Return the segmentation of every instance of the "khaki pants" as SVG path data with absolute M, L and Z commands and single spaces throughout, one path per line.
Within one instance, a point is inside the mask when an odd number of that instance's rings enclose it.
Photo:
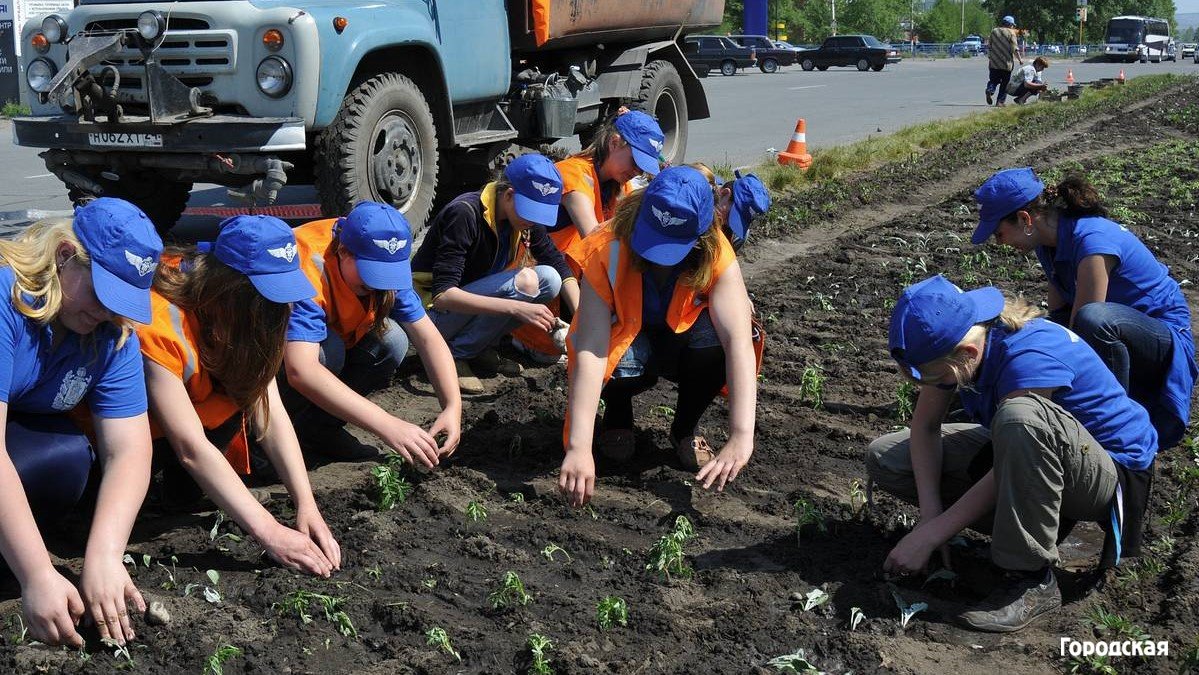
M 945 508 L 962 496 L 974 481 L 967 469 L 987 440 L 993 444 L 996 500 L 991 526 L 993 563 L 1004 569 L 1033 571 L 1058 562 L 1056 543 L 1060 519 L 1101 522 L 1110 517 L 1109 508 L 1118 481 L 1114 461 L 1075 418 L 1052 401 L 1034 394 L 1003 401 L 993 419 L 990 431 L 976 424 L 947 424 L 942 426 L 942 498 Z M 877 438 L 866 450 L 867 472 L 879 487 L 912 504 L 918 503 L 910 452 L 910 429 Z

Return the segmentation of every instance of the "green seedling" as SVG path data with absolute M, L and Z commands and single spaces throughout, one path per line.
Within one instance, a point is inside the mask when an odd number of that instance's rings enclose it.
M 142 560 L 143 566 L 148 569 L 153 558 L 148 554 L 142 554 Z
M 165 590 L 175 590 L 178 586 L 175 574 L 177 573 L 176 567 L 178 560 L 176 556 L 172 555 L 170 558 L 171 567 L 169 569 L 161 562 L 157 563 L 159 567 L 161 567 L 168 576 L 168 580 L 163 582 L 160 586 Z
M 1103 632 L 1108 633 L 1134 641 L 1143 641 L 1149 639 L 1148 634 L 1123 616 L 1107 611 L 1105 607 L 1100 605 L 1094 607 L 1086 616 L 1087 620 L 1091 623 L 1093 627 Z
M 801 544 L 801 534 L 804 527 L 810 525 L 815 525 L 821 533 L 827 532 L 827 527 L 823 515 L 817 507 L 805 498 L 800 498 L 794 503 L 793 507 L 796 518 L 796 529 L 797 545 Z
M 291 614 L 296 616 L 302 625 L 307 625 L 315 621 L 310 611 L 314 603 L 322 610 L 325 619 L 335 627 L 345 637 L 357 637 L 357 631 L 348 615 L 340 608 L 345 599 L 307 591 L 301 589 L 287 595 L 283 599 L 272 606 L 279 615 Z
M 524 584 L 516 572 L 510 570 L 504 574 L 500 587 L 488 595 L 488 601 L 492 608 L 497 610 L 510 608 L 516 606 L 526 606 L 533 600 L 532 596 L 527 592 Z
M 233 645 L 226 644 L 218 646 L 214 653 L 206 658 L 204 664 L 203 675 L 223 675 L 223 665 L 228 661 L 234 658 L 242 656 L 243 650 Z
M 516 503 L 524 503 L 526 500 L 525 495 L 521 492 L 513 492 L 508 495 L 509 501 Z
M 1092 655 L 1075 657 L 1071 659 L 1069 673 L 1083 675 L 1119 675 L 1119 671 L 1111 664 L 1106 656 Z
M 438 582 L 435 578 L 430 577 L 425 579 L 421 582 L 422 586 L 430 590 L 434 589 L 436 587 Z
M 673 420 L 675 413 L 675 409 L 667 405 L 658 405 L 653 408 L 652 412 L 669 420 Z
M 849 627 L 851 632 L 856 630 L 858 626 L 865 618 L 864 612 L 858 607 L 851 607 L 850 614 Z
M 551 542 L 542 549 L 541 553 L 549 562 L 554 562 L 554 554 L 561 553 L 569 562 L 571 559 L 570 555 L 563 549 L 554 543 Z
M 813 366 L 809 366 L 804 369 L 801 374 L 799 389 L 799 394 L 801 401 L 810 405 L 813 409 L 823 407 L 823 388 L 825 377 L 821 368 Z
M 426 641 L 427 645 L 436 647 L 441 651 L 452 656 L 459 662 L 462 660 L 460 654 L 453 646 L 448 635 L 444 629 L 440 627 L 432 627 L 426 633 Z
M 527 645 L 530 650 L 532 658 L 532 662 L 528 671 L 529 675 L 553 675 L 553 670 L 549 667 L 550 661 L 548 654 L 554 646 L 551 640 L 544 636 L 536 633 L 530 635 L 527 641 Z
M 597 622 L 601 630 L 607 630 L 618 624 L 623 627 L 627 626 L 628 616 L 627 604 L 624 599 L 616 596 L 606 596 L 597 605 Z
M 374 566 L 366 569 L 365 571 L 368 577 L 377 582 L 381 581 L 382 575 L 381 565 L 377 564 Z
M 911 419 L 914 412 L 914 408 L 918 391 L 918 386 L 906 379 L 899 383 L 896 390 L 896 399 L 897 403 L 896 412 L 896 417 L 900 422 L 905 422 Z
M 374 479 L 377 492 L 376 504 L 378 511 L 393 510 L 397 505 L 404 502 L 414 487 L 403 477 L 402 470 L 405 461 L 402 456 L 394 452 L 388 452 L 383 463 L 371 469 L 371 474 Z
M 866 506 L 868 502 L 866 492 L 862 483 L 859 479 L 853 479 L 850 486 L 849 499 L 852 514 L 855 518 L 859 516 Z
M 804 611 L 808 611 L 827 603 L 830 599 L 829 594 L 820 588 L 814 588 L 805 595 L 803 607 Z
M 484 504 L 480 501 L 472 500 L 466 507 L 465 512 L 468 522 L 477 523 L 484 521 L 488 518 L 488 512 Z
M 23 621 L 22 615 L 19 612 L 9 616 L 7 620 L 7 628 L 13 632 L 9 638 L 9 642 L 14 645 L 20 645 L 26 642 L 28 635 L 28 630 Z
M 779 673 L 783 673 L 787 675 L 819 675 L 822 673 L 807 657 L 804 649 L 800 648 L 794 653 L 774 658 L 767 662 L 768 665 L 776 669 Z
M 130 651 L 127 645 L 122 645 L 110 638 L 102 638 L 101 641 L 104 646 L 112 650 L 112 657 L 118 661 L 117 668 L 121 670 L 133 670 L 135 665 Z
M 664 579 L 675 577 L 690 579 L 694 574 L 694 570 L 686 564 L 683 545 L 695 537 L 694 527 L 685 516 L 678 516 L 672 531 L 663 536 L 650 548 L 649 561 L 646 566 L 646 570 L 657 572 L 660 577 Z
M 218 550 L 223 551 L 228 551 L 229 549 L 223 545 L 222 541 L 225 540 L 236 543 L 243 541 L 243 537 L 234 533 L 229 532 L 221 533 L 220 531 L 221 527 L 228 519 L 223 511 L 218 510 L 216 514 L 215 522 L 210 530 L 209 535 L 210 542 L 216 545 Z
M 919 602 L 908 605 L 900 595 L 893 589 L 892 594 L 897 606 L 901 613 L 900 620 L 901 629 L 905 629 L 912 618 L 918 613 L 927 609 L 927 604 L 923 602 Z
M 203 590 L 203 594 L 206 601 L 212 604 L 219 604 L 222 599 L 221 595 L 218 590 L 220 575 L 216 570 L 209 569 L 206 572 L 207 579 L 211 582 L 212 586 L 204 586 Z
M 1179 675 L 1192 675 L 1199 674 L 1199 636 L 1197 636 L 1191 647 L 1183 655 L 1179 670 Z
M 828 312 L 835 311 L 835 307 L 830 297 L 822 293 L 815 293 L 814 298 L 822 310 Z

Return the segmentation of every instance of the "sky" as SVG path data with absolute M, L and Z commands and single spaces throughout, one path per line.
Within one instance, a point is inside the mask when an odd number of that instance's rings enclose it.
M 1199 0 L 1175 0 L 1176 13 L 1190 13 L 1199 12 Z

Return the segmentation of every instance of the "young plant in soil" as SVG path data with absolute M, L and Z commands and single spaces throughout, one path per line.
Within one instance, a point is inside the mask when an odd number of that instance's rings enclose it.
M 563 549 L 554 543 L 551 542 L 542 549 L 541 553 L 549 562 L 554 562 L 554 554 L 561 553 L 569 562 L 571 559 L 570 555 Z
M 679 515 L 672 531 L 663 536 L 650 548 L 649 561 L 645 568 L 649 571 L 656 571 L 662 580 L 674 577 L 689 579 L 694 575 L 694 570 L 686 564 L 683 545 L 695 537 L 694 528 L 687 517 Z
M 527 645 L 531 652 L 532 662 L 528 671 L 529 675 L 553 675 L 553 670 L 549 667 L 550 659 L 548 654 L 553 648 L 553 644 L 551 640 L 545 636 L 535 633 L 528 636 Z
M 480 501 L 476 500 L 472 500 L 466 507 L 465 512 L 467 520 L 472 523 L 478 523 L 484 521 L 488 518 L 488 512 L 484 504 Z
M 280 616 L 290 614 L 295 615 L 303 626 L 312 623 L 314 619 L 309 610 L 313 603 L 323 611 L 324 618 L 336 628 L 345 637 L 357 637 L 357 631 L 348 615 L 341 607 L 344 598 L 336 597 L 307 591 L 300 589 L 286 596 L 272 606 Z
M 597 605 L 597 622 L 601 630 L 608 630 L 618 624 L 623 627 L 627 627 L 628 615 L 627 603 L 624 599 L 616 596 L 606 596 Z
M 459 662 L 462 660 L 460 654 L 453 646 L 448 635 L 444 629 L 440 627 L 432 627 L 426 633 L 426 644 L 437 648 L 441 651 L 452 656 Z
M 413 488 L 411 484 L 402 476 L 402 469 L 405 461 L 399 453 L 389 452 L 383 463 L 371 469 L 377 493 L 376 502 L 377 509 L 381 511 L 391 510 L 406 500 Z
M 896 419 L 902 422 L 910 420 L 913 414 L 918 388 L 915 384 L 905 379 L 900 382 L 896 390 Z
M 223 665 L 228 661 L 234 658 L 242 656 L 243 652 L 241 648 L 228 644 L 224 644 L 217 647 L 213 654 L 207 657 L 204 662 L 203 675 L 223 675 Z
M 809 611 L 827 603 L 830 599 L 829 594 L 822 589 L 818 588 L 814 588 L 805 595 L 803 607 L 804 611 Z
M 860 479 L 852 479 L 850 486 L 849 499 L 852 516 L 855 518 L 859 517 L 867 505 L 868 501 L 866 492 Z
M 822 369 L 817 366 L 808 366 L 802 370 L 799 387 L 799 394 L 801 401 L 810 405 L 814 409 L 822 407 L 823 403 L 823 388 L 825 377 Z
M 1093 655 L 1084 657 L 1074 657 L 1069 661 L 1070 668 L 1068 672 L 1072 674 L 1083 675 L 1119 675 L 1119 671 L 1111 664 L 1106 656 Z
M 905 629 L 912 618 L 919 612 L 927 609 L 927 603 L 921 602 L 914 603 L 910 605 L 893 589 L 892 594 L 897 606 L 900 611 L 900 625 L 901 629 Z
M 851 607 L 850 613 L 849 628 L 851 632 L 856 630 L 858 626 L 865 618 L 864 612 L 858 607 Z
M 789 675 L 819 675 L 824 671 L 820 671 L 807 657 L 804 648 L 799 648 L 794 653 L 774 658 L 767 662 L 767 665 L 772 666 L 777 672 Z
M 527 592 L 524 583 L 515 571 L 507 571 L 502 579 L 501 586 L 488 596 L 488 602 L 494 610 L 503 610 L 518 606 L 526 606 L 533 600 L 532 596 Z
M 797 546 L 801 545 L 802 531 L 805 526 L 811 525 L 815 525 L 821 533 L 827 532 L 824 516 L 817 507 L 805 498 L 799 498 L 793 505 L 796 518 L 796 528 Z

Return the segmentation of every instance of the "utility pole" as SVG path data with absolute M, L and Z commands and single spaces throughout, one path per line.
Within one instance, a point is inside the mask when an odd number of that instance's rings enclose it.
M 959 38 L 960 40 L 964 39 L 965 34 L 964 31 L 964 11 L 966 0 L 961 0 L 961 26 Z
M 836 5 L 836 0 L 831 0 L 831 31 L 833 36 L 837 35 Z

